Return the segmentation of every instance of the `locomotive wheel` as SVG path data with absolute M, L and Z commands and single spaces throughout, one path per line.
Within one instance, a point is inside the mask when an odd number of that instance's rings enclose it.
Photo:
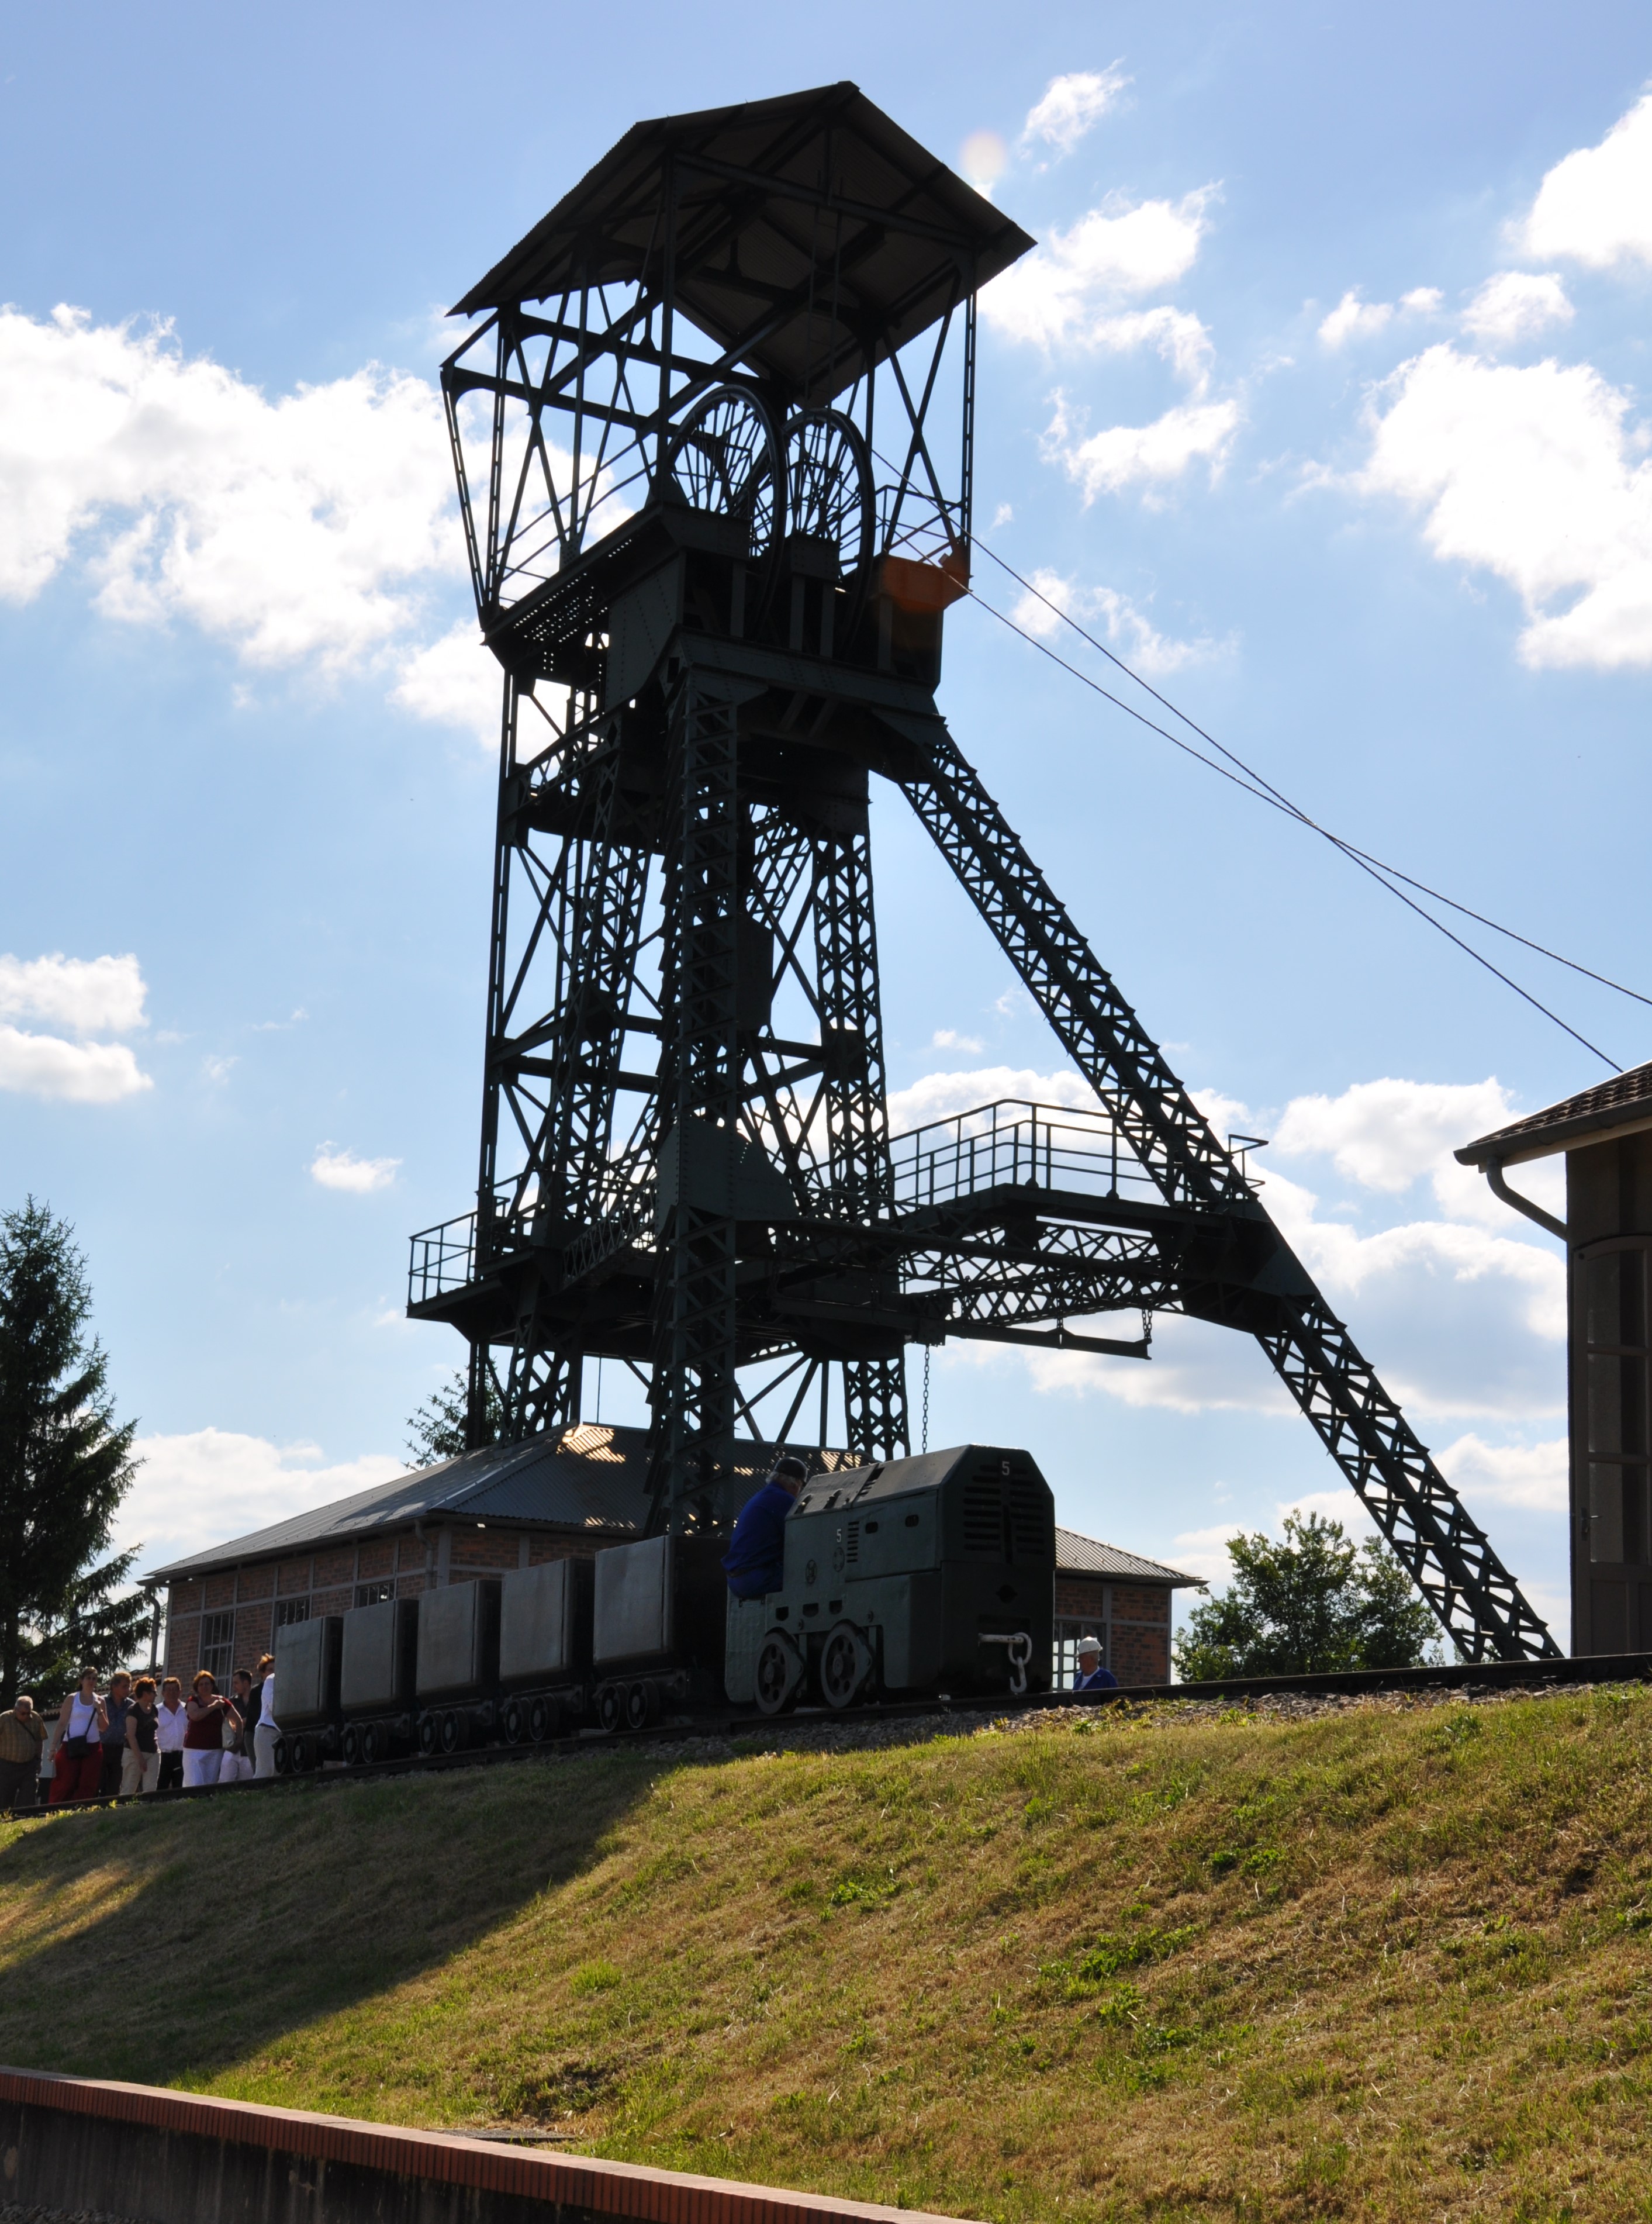
M 532 1712 L 520 1698 L 511 1698 L 503 1709 L 502 1728 L 505 1743 L 516 1747 L 532 1734 Z
M 857 616 L 869 575 L 875 530 L 875 495 L 870 457 L 858 426 L 839 411 L 826 409 L 798 414 L 787 422 L 783 434 L 787 531 L 830 544 L 835 550 L 847 604 L 843 622 L 845 635 Z
M 597 1712 L 600 1727 L 605 1734 L 613 1734 L 620 1729 L 623 1718 L 623 1694 L 620 1686 L 609 1684 L 603 1686 L 597 1695 Z
M 865 1648 L 853 1627 L 840 1624 L 829 1636 L 820 1659 L 818 1677 L 822 1694 L 829 1706 L 844 1709 L 854 1704 L 863 1690 L 869 1663 Z
M 438 1739 L 441 1753 L 450 1755 L 463 1749 L 467 1742 L 463 1719 L 457 1709 L 445 1709 L 439 1718 Z
M 779 1633 L 771 1633 L 760 1651 L 755 1672 L 755 1697 L 760 1710 L 768 1715 L 779 1715 L 794 1704 L 803 1681 L 803 1670 L 795 1646 Z
M 371 1722 L 363 1728 L 360 1737 L 360 1753 L 363 1765 L 375 1765 L 386 1758 L 387 1736 L 382 1725 Z
M 363 1758 L 362 1747 L 362 1733 L 354 1722 L 346 1725 L 343 1732 L 341 1747 L 341 1756 L 345 1766 L 352 1767 L 360 1765 Z
M 678 429 L 672 452 L 669 479 L 675 496 L 696 511 L 734 519 L 745 527 L 747 562 L 766 566 L 776 551 L 783 531 L 784 501 L 780 447 L 772 420 L 759 396 L 743 387 L 727 385 L 714 389 L 701 400 Z
M 553 1734 L 556 1725 L 552 1708 L 545 1697 L 533 1698 L 527 1710 L 527 1736 L 535 1743 L 543 1742 Z
M 419 1728 L 418 1741 L 419 1752 L 427 1757 L 434 1756 L 440 1748 L 439 1721 L 436 1715 L 427 1712 L 421 1718 Z

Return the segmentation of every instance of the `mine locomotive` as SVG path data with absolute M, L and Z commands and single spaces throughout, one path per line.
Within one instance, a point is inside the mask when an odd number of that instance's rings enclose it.
M 715 1534 L 657 1535 L 581 1558 L 566 1558 L 289 1626 L 277 1633 L 276 1701 L 285 1771 L 305 1773 L 332 1758 L 356 1766 L 419 1751 L 433 1757 L 491 1744 L 523 1745 L 580 1731 L 619 1734 L 729 1707 L 773 1715 L 805 1705 L 844 1709 L 886 1699 L 1033 1695 L 1050 1685 L 1056 1543 L 1052 1493 L 1027 1452 L 974 1445 L 813 1475 L 786 1519 L 780 1587 L 760 1600 L 730 1597 L 720 1561 L 727 1542 Z

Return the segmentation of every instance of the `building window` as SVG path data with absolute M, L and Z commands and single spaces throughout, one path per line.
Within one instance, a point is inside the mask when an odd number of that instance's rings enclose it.
M 356 1584 L 355 1591 L 355 1605 L 359 1608 L 388 1601 L 394 1596 L 394 1586 L 392 1578 Z
M 219 1688 L 226 1687 L 230 1682 L 232 1668 L 234 1630 L 234 1615 L 231 1611 L 203 1614 L 199 1667 L 210 1672 Z
M 1103 1646 L 1103 1665 L 1113 1665 L 1108 1657 L 1109 1629 L 1100 1615 L 1092 1619 L 1057 1617 L 1055 1621 L 1052 1671 L 1053 1688 L 1059 1690 L 1074 1689 L 1077 1681 L 1077 1649 L 1080 1640 L 1086 1635 L 1094 1636 Z
M 278 1628 L 305 1621 L 309 1618 L 309 1602 L 306 1597 L 278 1602 L 275 1608 L 274 1627 Z

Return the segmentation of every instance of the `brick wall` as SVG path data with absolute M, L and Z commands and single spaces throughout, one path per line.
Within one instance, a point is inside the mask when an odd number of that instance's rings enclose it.
M 1063 1571 L 1056 1576 L 1055 1611 L 1058 1616 L 1078 1619 L 1091 1618 L 1099 1622 L 1106 1617 L 1107 1583 L 1100 1575 L 1075 1574 Z
M 307 1555 L 217 1570 L 172 1586 L 167 1629 L 166 1671 L 187 1677 L 199 1664 L 200 1614 L 236 1607 L 234 1665 L 253 1668 L 260 1653 L 274 1651 L 274 1602 L 304 1598 L 312 1614 L 340 1614 L 354 1607 L 356 1583 L 394 1578 L 396 1596 L 415 1596 L 440 1579 L 437 1571 L 445 1548 L 451 1580 L 466 1580 L 571 1554 L 590 1557 L 605 1544 L 624 1540 L 600 1532 L 435 1527 L 422 1538 L 407 1528 Z
M 1170 1645 L 1172 1594 L 1167 1586 L 1115 1583 L 1096 1575 L 1064 1571 L 1056 1579 L 1056 1635 L 1069 1649 L 1065 1658 L 1070 1666 L 1072 1645 L 1081 1634 L 1094 1634 L 1102 1641 L 1105 1663 L 1123 1684 L 1169 1682 L 1170 1674 Z

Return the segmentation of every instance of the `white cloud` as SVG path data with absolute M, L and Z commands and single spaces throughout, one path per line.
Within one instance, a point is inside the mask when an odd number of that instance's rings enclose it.
M 462 575 L 445 433 L 437 394 L 424 380 L 375 366 L 272 400 L 231 370 L 178 350 L 168 326 L 95 325 L 85 312 L 63 306 L 45 320 L 0 308 L 0 503 L 9 524 L 0 551 L 0 597 L 26 603 L 78 554 L 98 582 L 97 606 L 109 617 L 148 625 L 182 617 L 230 644 L 248 662 L 269 667 L 310 660 L 340 669 L 381 651 L 419 622 L 426 591 Z
M 89 1103 L 110 1103 L 151 1088 L 154 1083 L 139 1068 L 131 1050 L 124 1045 L 67 1041 L 57 1037 L 29 1033 L 0 1024 L 0 1090 L 41 1097 Z
M 75 1035 L 128 1033 L 144 1027 L 146 989 L 137 958 L 130 954 L 79 960 L 56 953 L 26 961 L 0 954 L 0 1017 L 35 1019 L 64 1027 Z
M 1383 330 L 1396 314 L 1392 303 L 1367 303 L 1362 300 L 1358 288 L 1346 291 L 1334 309 L 1328 313 L 1318 327 L 1318 338 L 1327 347 L 1336 349 L 1354 339 L 1368 338 Z
M 1453 1153 L 1462 1145 L 1508 1122 L 1516 1109 L 1510 1093 L 1493 1077 L 1467 1085 L 1427 1084 L 1390 1078 L 1354 1084 L 1334 1099 L 1319 1094 L 1293 1099 L 1273 1131 L 1272 1147 L 1279 1157 L 1327 1156 L 1343 1178 L 1380 1193 L 1398 1196 L 1427 1174 L 1441 1210 L 1451 1218 L 1472 1221 L 1505 1233 L 1513 1227 L 1510 1209 L 1495 1198 L 1477 1170 L 1458 1165 Z M 1560 1214 L 1563 1178 L 1558 1166 L 1542 1162 L 1520 1171 L 1525 1191 Z
M 1213 479 L 1219 474 L 1240 419 L 1238 404 L 1233 401 L 1179 405 L 1144 426 L 1114 426 L 1087 436 L 1072 424 L 1063 396 L 1057 395 L 1056 413 L 1044 442 L 1046 458 L 1059 462 L 1069 477 L 1081 486 L 1087 508 L 1100 494 L 1118 492 L 1132 485 L 1144 485 L 1150 495 L 1181 477 L 1195 460 L 1207 461 Z
M 348 1149 L 334 1150 L 329 1143 L 321 1145 L 309 1169 L 313 1179 L 323 1187 L 363 1195 L 391 1186 L 401 1160 L 394 1158 L 362 1159 Z
M 1569 1446 L 1564 1437 L 1530 1444 L 1491 1445 L 1471 1431 L 1437 1453 L 1437 1463 L 1452 1484 L 1466 1499 L 1542 1512 L 1565 1512 L 1568 1503 Z
M 1528 616 L 1518 653 L 1529 667 L 1626 667 L 1652 664 L 1652 464 L 1644 458 L 1645 433 L 1629 425 L 1630 400 L 1587 364 L 1497 365 L 1439 344 L 1399 368 L 1387 385 L 1387 410 L 1373 414 L 1371 456 L 1356 483 L 1365 492 L 1395 496 L 1425 510 L 1424 537 L 1437 557 L 1491 571 L 1521 597 Z
M 1132 205 L 1110 203 L 1088 212 L 1067 232 L 1053 231 L 1044 243 L 994 280 L 981 292 L 981 308 L 990 325 L 1008 338 L 1050 348 L 1066 345 L 1119 345 L 1107 330 L 1118 304 L 1174 284 L 1192 267 L 1207 224 L 1206 211 L 1217 189 L 1209 186 L 1184 196 L 1177 204 L 1163 199 Z M 1162 344 L 1160 326 L 1123 343 Z M 1170 344 L 1188 348 L 1187 334 Z
M 1158 676 L 1208 659 L 1222 646 L 1207 637 L 1180 641 L 1159 633 L 1133 600 L 1109 587 L 1086 588 L 1048 568 L 1033 572 L 1031 589 L 1020 597 L 1011 613 L 1015 623 L 1038 638 L 1048 639 L 1060 632 L 1060 613 L 1102 629 L 1106 640 L 1140 670 Z
M 1479 289 L 1462 317 L 1465 329 L 1483 343 L 1512 344 L 1554 325 L 1570 323 L 1575 313 L 1560 279 L 1554 275 L 1509 271 L 1495 275 Z
M 1095 1093 L 1079 1074 L 1069 1070 L 1043 1075 L 1033 1070 L 997 1066 L 925 1076 L 903 1090 L 890 1092 L 887 1102 L 890 1131 L 894 1134 L 1006 1098 L 1091 1109 L 1098 1109 Z
M 963 1035 L 951 1029 L 937 1029 L 931 1037 L 930 1048 L 954 1050 L 979 1054 L 985 1047 L 982 1041 L 975 1038 Z
M 1397 316 L 1428 315 L 1439 312 L 1443 298 L 1438 288 L 1417 287 L 1403 294 L 1397 305 L 1386 302 L 1365 302 L 1358 287 L 1346 291 L 1336 306 L 1320 323 L 1317 337 L 1324 345 L 1334 350 L 1352 342 L 1367 338 L 1384 330 Z
M 1652 262 L 1652 94 L 1649 91 L 1611 129 L 1598 146 L 1573 151 L 1546 174 L 1523 229 L 1524 247 L 1534 257 L 1565 256 L 1600 269 L 1630 261 Z
M 140 1437 L 134 1450 L 143 1463 L 117 1519 L 116 1549 L 142 1545 L 141 1571 L 145 1571 L 391 1480 L 405 1471 L 405 1463 L 387 1455 L 368 1455 L 346 1463 L 325 1465 L 317 1447 L 305 1444 L 281 1447 L 262 1438 L 209 1428 L 186 1434 Z
M 1057 157 L 1068 155 L 1117 102 L 1132 81 L 1116 62 L 1102 72 L 1071 73 L 1052 79 L 1040 99 L 1027 114 L 1020 144 L 1025 152 L 1040 142 L 1055 149 Z
M 466 618 L 435 641 L 410 654 L 402 677 L 391 692 L 390 700 L 423 720 L 463 729 L 489 750 L 498 749 L 501 718 L 501 677 L 497 661 L 481 642 L 474 620 Z

